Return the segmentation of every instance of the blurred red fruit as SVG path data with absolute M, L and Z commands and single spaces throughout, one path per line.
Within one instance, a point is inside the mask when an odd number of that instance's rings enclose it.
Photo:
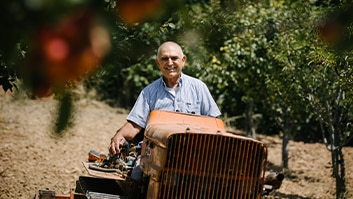
M 341 24 L 336 21 L 327 21 L 320 27 L 319 28 L 319 35 L 321 39 L 325 42 L 329 44 L 336 44 L 342 39 L 343 33 L 343 28 Z
M 65 59 L 68 55 L 69 51 L 69 48 L 67 43 L 64 39 L 60 38 L 51 38 L 49 41 L 45 42 L 44 51 L 46 53 L 46 57 L 54 61 L 61 61 Z
M 126 24 L 131 24 L 139 22 L 142 22 L 157 13 L 160 6 L 161 2 L 160 0 L 118 0 L 117 3 L 117 11 L 118 13 Z
M 109 33 L 106 27 L 102 25 L 97 15 L 94 11 L 87 9 L 82 9 L 62 19 L 56 26 L 50 27 L 43 27 L 37 30 L 33 43 L 32 49 L 28 61 L 28 69 L 26 70 L 30 79 L 36 78 L 36 74 L 39 70 L 41 74 L 43 82 L 36 80 L 36 83 L 32 85 L 34 94 L 40 96 L 45 96 L 45 90 L 52 90 L 53 85 L 61 87 L 67 83 L 76 81 L 94 72 L 104 57 L 109 51 L 111 46 Z
M 34 88 L 32 91 L 33 98 L 37 98 L 35 97 L 42 98 L 47 97 L 53 94 L 52 90 L 50 85 L 46 84 L 42 84 L 39 86 Z

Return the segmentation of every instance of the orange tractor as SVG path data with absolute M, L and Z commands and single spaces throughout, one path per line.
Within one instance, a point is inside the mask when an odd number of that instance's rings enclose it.
M 227 199 L 231 198 L 244 199 L 258 199 L 279 188 L 284 177 L 282 173 L 272 173 L 265 177 L 265 173 L 267 157 L 267 148 L 263 143 L 257 140 L 227 132 L 221 119 L 211 117 L 189 114 L 156 110 L 151 112 L 146 128 L 143 134 L 143 141 L 139 143 L 129 143 L 122 150 L 120 154 L 112 157 L 106 156 L 90 151 L 88 161 L 83 163 L 89 175 L 80 177 L 76 182 L 75 192 L 67 196 L 59 196 L 49 190 L 40 190 L 36 197 L 38 199 L 54 198 L 59 199 L 85 199 L 106 198 L 151 199 L 208 198 Z M 143 176 L 138 182 L 130 178 L 137 160 Z

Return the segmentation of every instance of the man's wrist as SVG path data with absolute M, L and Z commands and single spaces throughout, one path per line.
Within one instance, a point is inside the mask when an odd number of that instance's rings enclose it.
M 117 135 L 118 137 L 119 131 L 117 131 L 111 139 L 112 142 L 115 138 L 116 140 Z

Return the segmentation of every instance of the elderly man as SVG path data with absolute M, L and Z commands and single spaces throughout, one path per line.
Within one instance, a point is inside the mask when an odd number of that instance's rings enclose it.
M 210 116 L 215 117 L 219 116 L 221 113 L 210 93 L 208 88 L 202 81 L 182 73 L 182 70 L 186 62 L 186 58 L 180 46 L 176 42 L 168 41 L 160 45 L 157 52 L 156 63 L 162 73 L 162 77 L 156 80 L 144 88 L 141 92 L 134 106 L 127 117 L 127 121 L 115 134 L 111 140 L 109 148 L 109 152 L 113 155 L 120 152 L 120 147 L 124 144 L 126 140 L 132 140 L 146 125 L 149 115 L 152 110 L 163 110 L 180 112 Z

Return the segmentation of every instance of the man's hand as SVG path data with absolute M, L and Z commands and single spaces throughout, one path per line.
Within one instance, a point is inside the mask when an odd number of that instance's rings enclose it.
M 126 140 L 123 136 L 118 133 L 116 133 L 114 137 L 111 140 L 111 142 L 109 148 L 109 153 L 112 155 L 116 155 L 114 154 L 120 153 L 120 150 L 122 146 L 123 146 L 126 141 Z
M 132 139 L 139 133 L 142 128 L 136 124 L 132 122 L 128 121 L 119 129 L 111 140 L 109 147 L 109 153 L 112 155 L 114 155 L 121 152 L 121 148 L 127 140 L 131 140 Z

